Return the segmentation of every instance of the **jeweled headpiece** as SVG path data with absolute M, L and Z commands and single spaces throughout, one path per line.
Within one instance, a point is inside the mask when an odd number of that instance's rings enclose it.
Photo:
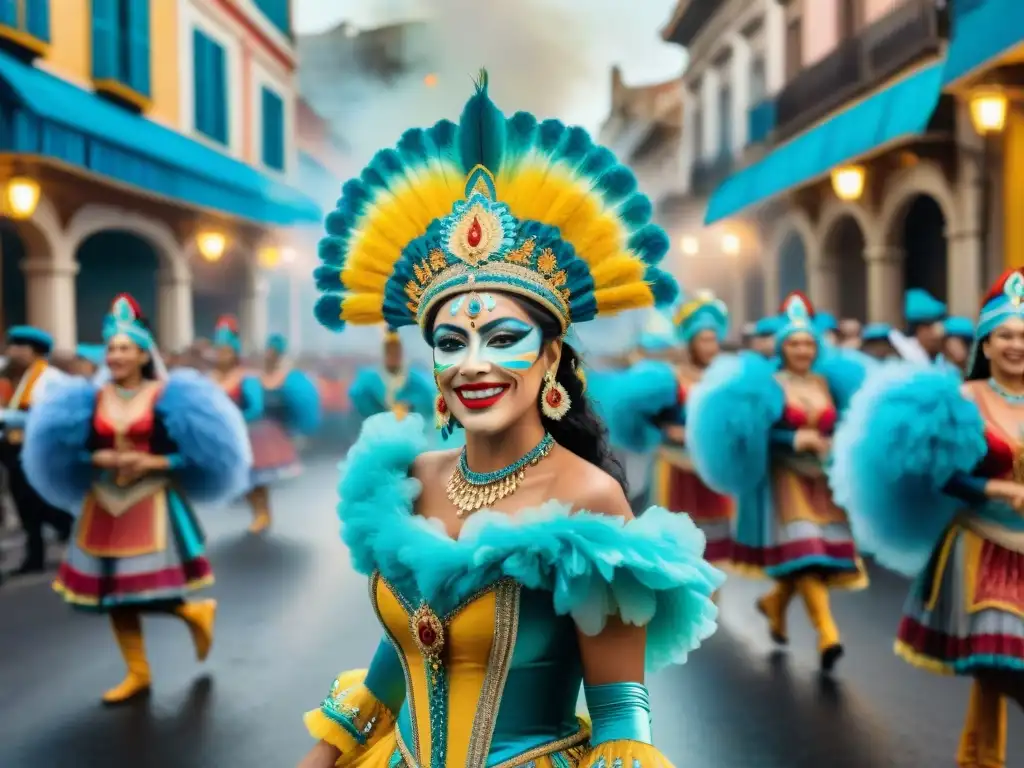
M 213 341 L 216 346 L 226 346 L 232 349 L 239 354 L 241 350 L 241 341 L 239 327 L 237 319 L 231 315 L 224 315 L 219 318 L 215 327 Z
M 997 279 L 983 298 L 976 331 L 969 358 L 968 369 L 968 377 L 973 379 L 980 346 L 995 329 L 1007 321 L 1015 318 L 1024 319 L 1024 267 L 1006 271 Z
M 346 183 L 336 209 L 328 215 L 315 278 L 323 294 L 316 306 L 316 317 L 334 331 L 351 324 L 425 325 L 437 304 L 457 293 L 473 292 L 477 308 L 487 304 L 486 290 L 521 295 L 547 308 L 566 330 L 571 323 L 624 310 L 671 303 L 678 291 L 674 280 L 656 266 L 670 247 L 667 235 L 651 222 L 652 202 L 637 190 L 636 178 L 608 149 L 595 145 L 585 130 L 520 112 L 507 119 L 489 98 L 486 72 L 482 72 L 475 93 L 466 104 L 458 124 L 444 120 L 427 129 L 409 129 L 395 148 L 380 151 L 358 177 Z
M 133 297 L 128 294 L 119 294 L 112 303 L 111 311 L 104 320 L 103 333 L 104 342 L 108 342 L 116 336 L 124 335 L 143 350 L 148 351 L 154 347 L 154 340 L 152 334 L 146 326 L 143 320 L 144 316 L 139 305 Z
M 727 306 L 710 291 L 700 291 L 691 299 L 684 301 L 676 312 L 674 320 L 678 335 L 684 343 L 688 343 L 700 332 L 706 330 L 714 331 L 719 340 L 723 340 L 728 331 L 729 314 Z
M 793 291 L 786 296 L 781 305 L 780 310 L 781 325 L 775 333 L 775 346 L 778 351 L 785 340 L 796 333 L 805 333 L 811 335 L 816 341 L 820 342 L 819 333 L 814 320 L 815 315 L 813 306 L 805 294 L 799 291 Z

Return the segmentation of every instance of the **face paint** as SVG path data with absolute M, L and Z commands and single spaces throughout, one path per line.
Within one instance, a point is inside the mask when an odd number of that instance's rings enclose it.
M 481 360 L 511 371 L 524 371 L 533 366 L 540 354 L 543 342 L 540 328 L 514 318 L 505 317 L 493 320 L 479 329 L 467 331 L 457 326 L 442 324 L 435 329 L 433 340 L 435 374 L 439 374 L 475 355 Z

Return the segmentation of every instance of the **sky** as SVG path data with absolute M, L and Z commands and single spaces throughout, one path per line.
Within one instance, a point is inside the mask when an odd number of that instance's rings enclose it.
M 608 114 L 611 66 L 618 63 L 628 84 L 659 82 L 676 77 L 683 71 L 684 55 L 679 47 L 661 42 L 660 30 L 670 17 L 676 0 L 467 0 L 295 0 L 295 23 L 298 33 L 318 32 L 345 21 L 367 28 L 388 21 L 432 12 L 441 15 L 452 32 L 453 39 L 466 38 L 467 59 L 477 50 L 486 51 L 493 84 L 499 89 L 504 70 L 506 81 L 521 80 L 525 85 L 510 87 L 525 92 L 504 94 L 506 100 L 533 102 L 514 105 L 596 130 Z M 532 70 L 543 70 L 546 93 L 540 93 Z M 529 52 L 530 61 L 524 64 L 523 53 Z M 482 34 L 469 38 L 478 27 Z

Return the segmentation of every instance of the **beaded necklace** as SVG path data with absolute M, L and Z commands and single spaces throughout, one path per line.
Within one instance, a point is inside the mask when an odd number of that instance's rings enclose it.
M 515 462 L 501 469 L 492 472 L 480 473 L 472 471 L 468 466 L 466 448 L 462 450 L 457 467 L 450 477 L 447 487 L 447 497 L 457 509 L 457 516 L 461 518 L 514 493 L 524 479 L 527 467 L 534 466 L 549 454 L 555 440 L 547 432 L 540 442 L 530 451 Z
M 997 382 L 993 377 L 989 377 L 988 384 L 992 390 L 1009 403 L 1015 405 L 1024 404 L 1024 394 L 1018 394 L 1010 392 Z

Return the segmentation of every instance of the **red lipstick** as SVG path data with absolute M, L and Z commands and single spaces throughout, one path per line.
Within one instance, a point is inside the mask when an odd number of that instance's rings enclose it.
M 498 383 L 480 382 L 458 386 L 454 390 L 461 403 L 470 410 L 480 410 L 488 408 L 496 404 L 509 389 L 510 385 Z

